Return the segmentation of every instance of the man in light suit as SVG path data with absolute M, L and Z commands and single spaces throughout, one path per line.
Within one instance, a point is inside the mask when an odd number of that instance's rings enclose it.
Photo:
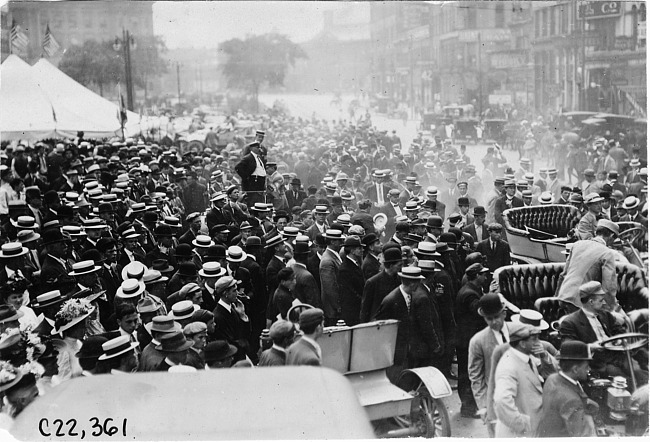
M 514 323 L 510 331 L 509 343 L 510 347 L 503 355 L 496 366 L 494 377 L 494 409 L 497 419 L 494 435 L 498 438 L 519 437 L 530 437 L 534 435 L 541 417 L 542 408 L 543 382 L 538 365 L 538 359 L 533 356 L 535 349 L 542 345 L 539 340 L 539 329 L 526 324 Z M 546 353 L 541 360 L 541 366 L 551 366 L 557 369 L 557 362 L 550 354 Z
M 605 200 L 596 193 L 590 193 L 584 197 L 584 203 L 588 210 L 581 218 L 576 228 L 575 233 L 579 240 L 587 240 L 594 237 L 597 226 L 598 217 L 599 217 L 602 210 L 602 201 Z
M 300 328 L 304 335 L 287 349 L 286 365 L 304 365 L 321 366 L 322 354 L 321 349 L 317 341 L 323 332 L 324 311 L 319 308 L 305 310 L 300 314 L 299 321 Z
M 319 271 L 321 284 L 321 301 L 325 316 L 325 326 L 334 326 L 340 317 L 341 311 L 339 298 L 340 294 L 340 288 L 338 280 L 338 274 L 342 259 L 338 253 L 343 243 L 342 231 L 333 229 L 328 229 L 325 233 L 324 237 L 328 246 L 322 256 L 319 267 Z
M 616 253 L 609 247 L 620 232 L 617 224 L 609 220 L 601 219 L 597 224 L 595 239 L 576 241 L 567 259 L 565 267 L 559 281 L 556 296 L 572 304 L 578 308 L 582 307 L 578 294 L 581 285 L 589 281 L 599 281 L 606 293 L 605 298 L 609 310 L 613 310 L 617 305 L 616 294 L 618 290 L 618 283 L 616 273 Z
M 491 370 L 492 353 L 497 346 L 508 342 L 510 323 L 505 323 L 506 310 L 499 295 L 495 293 L 489 293 L 480 298 L 478 311 L 488 325 L 472 337 L 469 344 L 468 369 L 472 390 L 478 409 L 478 415 L 484 418 L 487 412 L 488 398 L 487 394 L 489 377 Z M 494 437 L 494 423 L 486 421 L 489 437 Z

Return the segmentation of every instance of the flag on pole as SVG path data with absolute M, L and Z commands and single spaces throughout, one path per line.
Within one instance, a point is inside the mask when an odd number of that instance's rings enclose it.
M 46 31 L 43 40 L 42 46 L 43 52 L 47 57 L 51 57 L 55 55 L 60 49 L 60 45 L 51 32 L 48 24 L 46 27 Z
M 29 43 L 29 39 L 26 33 L 22 29 L 19 25 L 17 25 L 15 20 L 13 20 L 10 35 L 10 52 L 19 56 L 24 56 L 27 54 L 27 50 Z

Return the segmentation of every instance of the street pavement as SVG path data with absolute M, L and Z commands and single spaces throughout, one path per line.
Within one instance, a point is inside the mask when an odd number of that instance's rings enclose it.
M 293 116 L 298 116 L 304 118 L 311 118 L 313 114 L 318 118 L 330 120 L 344 119 L 349 121 L 349 116 L 347 112 L 348 105 L 352 97 L 343 96 L 343 105 L 339 107 L 330 105 L 334 96 L 325 94 L 303 95 L 278 95 L 264 94 L 260 96 L 260 102 L 271 107 L 276 100 L 282 101 L 287 107 Z M 488 438 L 487 430 L 481 419 L 469 419 L 460 417 L 460 400 L 457 393 L 455 380 L 451 380 L 450 383 L 454 389 L 452 396 L 443 399 L 450 416 L 452 428 L 452 437 Z M 372 123 L 378 130 L 396 131 L 406 149 L 417 134 L 420 121 L 409 120 L 405 123 L 400 119 L 391 119 L 383 115 L 375 113 L 371 110 Z M 483 169 L 481 159 L 485 155 L 487 145 L 467 145 L 467 154 L 476 166 L 479 172 Z M 505 151 L 506 158 L 513 167 L 517 165 L 518 156 L 516 152 L 510 151 Z M 361 109 L 359 115 L 365 114 L 365 109 Z

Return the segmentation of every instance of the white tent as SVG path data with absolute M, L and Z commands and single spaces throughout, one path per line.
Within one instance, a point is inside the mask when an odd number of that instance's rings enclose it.
M 55 120 L 53 107 L 49 98 L 41 89 L 34 78 L 32 68 L 16 55 L 10 55 L 0 66 L 0 139 L 4 141 L 19 139 L 32 140 L 55 136 Z
M 85 124 L 81 124 L 81 119 L 74 121 L 58 121 L 56 127 L 58 133 L 68 136 L 74 137 L 77 131 L 82 130 L 87 138 L 98 137 L 107 137 L 115 135 L 121 136 L 121 130 L 118 118 L 119 106 L 91 91 L 65 74 L 45 59 L 40 59 L 33 67 L 38 83 L 50 98 L 57 112 L 59 107 L 71 110 L 76 114 L 92 120 Z M 140 116 L 133 112 L 127 111 L 126 135 L 134 135 L 140 132 Z

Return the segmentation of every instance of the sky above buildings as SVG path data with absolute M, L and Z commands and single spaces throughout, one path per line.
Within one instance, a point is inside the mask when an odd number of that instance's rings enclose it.
M 287 35 L 295 42 L 304 42 L 318 34 L 323 28 L 323 11 L 336 9 L 340 7 L 336 2 L 317 2 L 297 1 L 293 2 L 257 1 L 195 2 L 161 2 L 155 2 L 153 7 L 154 21 L 154 34 L 163 36 L 169 49 L 183 47 L 208 48 L 217 47 L 220 42 L 233 38 L 242 38 L 250 34 L 262 34 L 275 31 Z

